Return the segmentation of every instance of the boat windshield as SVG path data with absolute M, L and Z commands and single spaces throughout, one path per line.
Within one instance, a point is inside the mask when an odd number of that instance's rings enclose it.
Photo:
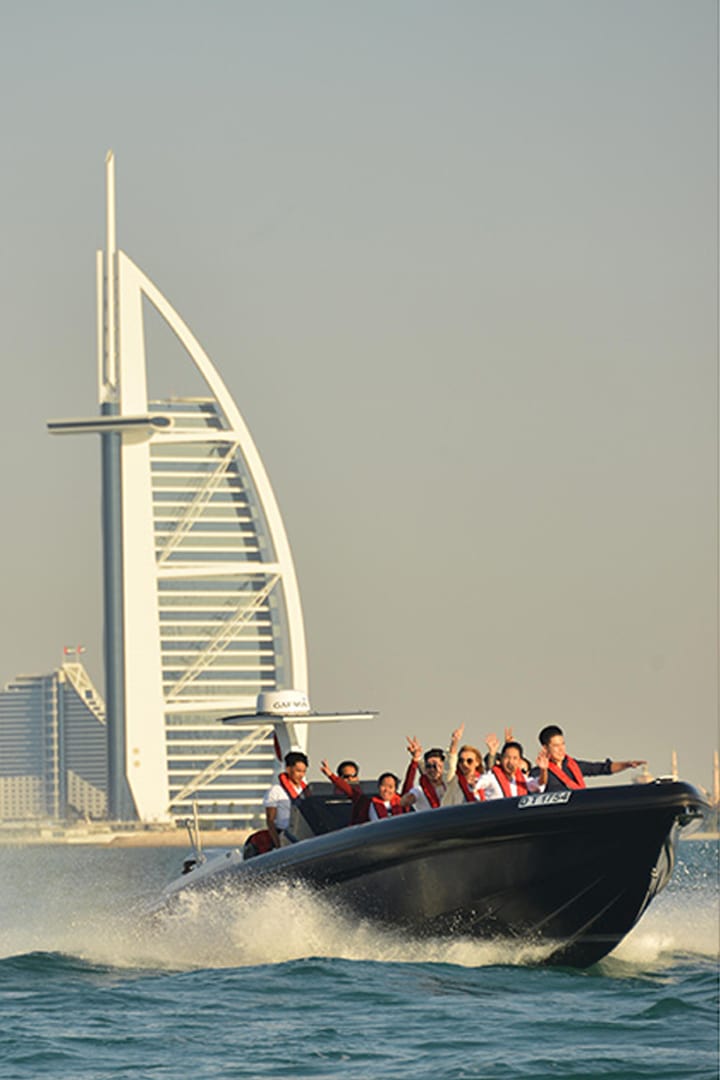
M 350 799 L 336 790 L 332 784 L 313 781 L 306 793 L 293 804 L 289 831 L 295 839 L 300 840 L 338 830 L 350 824 L 352 804 Z

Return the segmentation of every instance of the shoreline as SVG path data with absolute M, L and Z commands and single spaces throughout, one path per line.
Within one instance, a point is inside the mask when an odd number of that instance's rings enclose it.
M 63 833 L 18 833 L 14 835 L 0 835 L 0 847 L 51 846 L 133 848 L 170 847 L 191 849 L 192 845 L 185 830 L 177 830 L 97 832 Z M 254 830 L 250 829 L 234 830 L 200 830 L 201 849 L 242 847 L 246 839 Z M 702 831 L 680 839 L 682 843 L 707 840 L 720 841 L 720 832 Z
M 167 847 L 192 848 L 187 832 L 183 829 L 167 830 L 119 831 L 62 831 L 54 830 L 0 834 L 0 847 L 45 846 L 90 846 L 119 848 L 140 847 Z M 201 848 L 224 847 L 241 847 L 253 829 L 228 830 L 200 830 Z

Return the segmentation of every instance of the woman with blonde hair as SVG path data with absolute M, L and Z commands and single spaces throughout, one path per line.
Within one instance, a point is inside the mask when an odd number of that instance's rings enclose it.
M 479 749 L 471 745 L 466 744 L 461 747 L 458 753 L 457 770 L 454 776 L 447 781 L 447 789 L 442 800 L 442 806 L 457 805 L 467 802 L 484 801 L 485 797 L 485 788 L 490 785 L 490 775 L 483 772 L 482 756 Z

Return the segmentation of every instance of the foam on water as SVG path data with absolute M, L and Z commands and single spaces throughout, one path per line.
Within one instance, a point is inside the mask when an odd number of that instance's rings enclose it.
M 461 938 L 448 942 L 446 938 L 416 940 L 348 914 L 306 888 L 281 884 L 247 896 L 231 892 L 188 896 L 179 912 L 161 918 L 153 943 L 161 956 L 176 964 L 179 956 L 189 963 L 211 963 L 223 966 L 239 966 L 278 963 L 311 957 L 321 957 L 382 962 L 450 963 L 471 968 L 493 964 L 523 964 L 539 962 L 548 949 L 505 942 L 483 943 Z
M 614 958 L 640 966 L 669 964 L 680 955 L 710 958 L 717 957 L 719 949 L 719 921 L 717 899 L 709 895 L 689 890 L 685 892 L 677 891 L 663 895 L 654 902 L 636 926 L 612 953 Z
M 174 970 L 275 964 L 311 957 L 326 957 L 379 962 L 439 963 L 470 967 L 534 964 L 542 960 L 548 949 L 521 943 L 481 942 L 463 938 L 414 940 L 347 914 L 305 888 L 283 884 L 241 895 L 234 891 L 198 893 L 188 890 L 176 910 L 149 919 L 138 914 L 149 897 L 158 895 L 178 854 L 128 850 L 115 852 L 26 849 L 4 853 L 5 871 L 0 880 L 0 958 L 38 952 L 60 953 L 96 964 L 122 968 L 162 968 Z M 605 964 L 629 965 L 634 970 L 658 969 L 672 963 L 680 955 L 714 958 L 718 951 L 717 881 L 713 869 L 688 872 L 681 863 L 671 888 L 654 902 L 646 915 Z

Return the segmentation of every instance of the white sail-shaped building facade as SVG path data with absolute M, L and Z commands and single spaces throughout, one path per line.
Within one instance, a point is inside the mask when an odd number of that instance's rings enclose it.
M 219 724 L 222 715 L 254 712 L 259 693 L 289 688 L 307 694 L 307 660 L 301 603 L 290 548 L 272 488 L 253 440 L 223 380 L 194 335 L 159 289 L 126 254 L 116 248 L 113 159 L 108 155 L 107 252 L 98 254 L 98 352 L 100 417 L 49 423 L 52 432 L 99 432 L 102 441 L 106 699 L 109 731 L 109 804 L 111 817 L 158 821 L 187 816 L 194 800 L 206 822 L 251 824 L 276 764 L 273 725 L 254 719 L 238 730 Z M 149 399 L 144 312 L 149 302 L 183 346 L 183 359 L 202 377 L 205 396 Z M 305 750 L 306 726 L 301 721 L 292 727 L 292 743 Z

